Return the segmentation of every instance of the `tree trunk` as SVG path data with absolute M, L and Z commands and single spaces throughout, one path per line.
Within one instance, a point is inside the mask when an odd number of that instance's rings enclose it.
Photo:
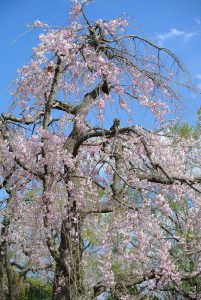
M 75 201 L 74 200 L 68 211 L 67 216 L 62 222 L 61 235 L 61 241 L 59 251 L 60 258 L 56 265 L 55 276 L 53 289 L 53 293 L 52 300 L 77 300 L 79 299 L 83 289 L 82 286 L 81 265 L 82 253 L 82 245 L 81 234 L 82 220 L 78 214 Z
M 4 300 L 4 256 L 1 252 L 1 246 L 0 249 L 0 299 L 3 300 Z
M 79 291 L 76 284 L 71 276 L 76 276 L 76 274 L 72 274 L 72 273 L 66 276 L 61 268 L 58 265 L 56 266 L 54 284 L 53 291 L 53 295 L 52 299 L 55 300 L 77 300 L 79 296 Z
M 74 171 L 68 170 L 70 169 L 65 165 L 65 183 L 67 188 L 68 198 L 68 203 L 65 208 L 66 210 L 66 217 L 62 221 L 60 239 L 59 256 L 59 261 L 56 262 L 55 276 L 53 289 L 52 300 L 76 300 L 83 299 L 82 295 L 84 290 L 82 280 L 81 267 L 83 248 L 81 233 L 83 222 L 83 217 L 80 216 L 80 212 L 77 207 L 77 202 L 76 200 L 68 189 L 68 182 L 71 177 L 72 181 L 72 176 Z M 74 146 L 78 138 L 78 132 L 76 123 L 75 121 L 74 127 L 67 141 L 65 146 L 68 153 L 73 153 Z M 75 181 L 74 183 L 79 189 L 79 184 Z
M 8 229 L 10 224 L 10 220 L 8 217 L 4 217 L 2 224 L 3 225 L 1 229 L 1 238 L 2 240 L 0 244 L 0 299 L 4 300 L 3 299 L 5 298 L 5 280 L 6 266 L 7 248 L 7 239 Z
M 5 251 L 5 265 L 8 282 L 8 299 L 11 300 L 18 300 L 19 298 L 20 287 L 19 286 L 17 283 L 17 280 L 16 275 L 10 263 L 9 248 L 8 242 L 6 240 Z

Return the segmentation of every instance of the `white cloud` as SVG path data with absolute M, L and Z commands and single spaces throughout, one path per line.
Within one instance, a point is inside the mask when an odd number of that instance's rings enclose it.
M 186 42 L 187 42 L 193 37 L 199 35 L 199 33 L 198 32 L 194 32 L 182 31 L 175 28 L 172 28 L 169 32 L 162 34 L 157 34 L 157 37 L 159 41 L 159 44 L 161 44 L 165 41 L 169 39 L 174 39 L 172 38 L 180 37 Z
M 170 39 L 168 38 L 172 38 L 174 37 L 183 35 L 185 33 L 182 31 L 180 31 L 174 28 L 173 28 L 168 32 L 163 34 L 159 34 L 157 35 L 158 39 L 162 42 L 165 40 Z
M 199 35 L 199 33 L 197 32 L 188 32 L 187 34 L 187 32 L 183 34 L 183 37 L 186 42 L 187 42 L 193 37 Z

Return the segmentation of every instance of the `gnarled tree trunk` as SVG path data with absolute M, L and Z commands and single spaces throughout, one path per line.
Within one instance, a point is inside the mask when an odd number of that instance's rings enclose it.
M 0 299 L 3 300 L 4 300 L 4 257 L 1 251 L 1 246 L 0 249 Z
M 80 217 L 76 207 L 76 203 L 77 202 L 73 201 L 68 211 L 67 217 L 63 220 L 62 224 L 61 233 L 61 241 L 59 251 L 59 261 L 56 266 L 52 300 L 78 300 L 81 294 L 83 289 L 82 285 L 81 266 L 82 250 L 81 229 L 83 220 Z

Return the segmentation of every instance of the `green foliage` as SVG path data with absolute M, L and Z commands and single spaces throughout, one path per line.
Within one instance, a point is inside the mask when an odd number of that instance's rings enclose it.
M 174 133 L 182 137 L 182 138 L 186 138 L 187 139 L 195 135 L 194 134 L 195 129 L 187 123 L 186 123 L 182 125 L 177 124 L 175 125 L 171 128 L 173 132 Z
M 105 195 L 105 191 L 101 188 L 99 188 L 98 191 L 99 197 L 101 198 Z
M 184 125 L 177 124 L 172 127 L 171 126 L 171 131 L 176 134 L 183 138 L 189 139 L 187 138 L 193 138 L 198 139 L 200 137 L 201 133 L 201 107 L 200 107 L 197 112 L 197 118 L 198 120 L 196 125 L 195 126 L 191 126 L 187 123 L 182 124 Z
M 53 298 L 51 297 L 52 291 L 52 284 L 48 283 L 44 283 L 40 278 L 28 278 L 26 279 L 20 294 L 20 300 L 50 300 Z
M 126 266 L 122 266 L 122 265 L 118 260 L 114 260 L 112 264 L 112 270 L 116 276 L 116 277 L 120 279 L 121 278 L 125 278 L 127 274 L 125 267 Z
M 97 237 L 94 231 L 89 229 L 90 228 L 87 228 L 84 233 L 83 236 L 83 238 L 87 240 L 90 244 L 92 246 L 93 246 L 97 245 L 98 241 Z

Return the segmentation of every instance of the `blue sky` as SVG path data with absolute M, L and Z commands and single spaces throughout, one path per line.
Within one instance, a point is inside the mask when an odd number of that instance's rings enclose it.
M 142 35 L 168 48 L 177 54 L 185 64 L 187 69 L 192 74 L 192 79 L 195 85 L 201 88 L 201 0 L 96 0 L 94 4 L 87 7 L 87 14 L 90 19 L 95 19 L 99 18 L 106 19 L 114 18 L 119 16 L 124 12 L 133 17 L 135 26 L 140 29 Z M 38 19 L 53 25 L 64 25 L 67 19 L 67 12 L 70 6 L 70 0 L 0 0 L 0 9 L 1 15 L 0 22 L 1 34 L 0 63 L 1 67 L 0 72 L 0 111 L 4 111 L 8 105 L 10 97 L 8 93 L 9 85 L 15 77 L 17 68 L 26 63 L 31 55 L 31 48 L 37 44 L 37 30 L 28 32 L 23 34 L 28 29 L 26 25 Z M 194 113 L 201 104 L 201 96 L 188 95 L 188 105 Z M 195 120 L 187 113 L 187 120 Z

